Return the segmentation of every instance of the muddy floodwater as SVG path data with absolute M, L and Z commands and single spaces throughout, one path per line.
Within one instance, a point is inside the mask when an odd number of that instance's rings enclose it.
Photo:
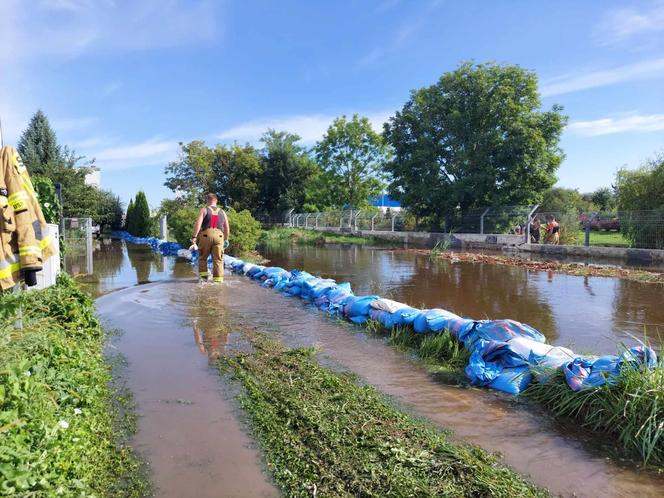
M 135 444 L 151 465 L 158 496 L 209 496 L 273 496 L 278 493 L 264 472 L 264 464 L 245 431 L 224 381 L 210 366 L 226 350 L 243 347 L 243 330 L 258 328 L 291 345 L 317 345 L 324 364 L 354 371 L 411 412 L 453 430 L 456 437 L 502 453 L 506 462 L 536 483 L 564 496 L 662 496 L 664 476 L 638 470 L 634 464 L 615 459 L 599 440 L 565 423 L 554 422 L 545 414 L 512 402 L 511 398 L 483 389 L 452 387 L 436 380 L 420 363 L 351 325 L 333 320 L 296 299 L 288 299 L 241 276 L 227 275 L 224 285 L 197 284 L 191 265 L 155 255 L 149 248 L 114 241 L 101 244 L 95 254 L 95 276 L 85 278 L 87 288 L 100 297 L 97 304 L 104 322 L 124 332 L 113 343 L 128 358 L 127 381 L 136 398 L 140 419 Z M 615 343 L 646 331 L 654 341 L 664 321 L 659 287 L 612 279 L 550 275 L 511 267 L 433 262 L 426 257 L 402 251 L 364 249 L 348 246 L 319 248 L 298 246 L 265 251 L 274 264 L 290 269 L 296 267 L 341 281 L 351 281 L 356 294 L 375 293 L 415 305 L 444 308 L 475 318 L 515 318 L 539 328 L 553 343 L 569 345 L 580 351 L 615 352 Z

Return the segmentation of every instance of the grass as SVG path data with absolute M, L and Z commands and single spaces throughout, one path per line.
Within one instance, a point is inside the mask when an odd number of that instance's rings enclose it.
M 590 245 L 593 246 L 618 247 L 630 247 L 630 242 L 623 236 L 622 232 L 616 231 L 595 230 L 591 230 L 590 235 Z M 575 236 L 573 242 L 574 245 L 585 245 L 585 230 L 579 230 Z
M 220 359 L 221 370 L 232 374 L 244 387 L 240 400 L 249 417 L 256 435 L 265 452 L 268 467 L 286 496 L 360 496 L 367 497 L 410 496 L 547 496 L 546 492 L 530 484 L 512 470 L 500 464 L 495 457 L 476 447 L 451 442 L 448 434 L 436 429 L 397 410 L 374 388 L 359 384 L 353 376 L 334 372 L 318 365 L 311 349 L 287 349 L 259 334 L 250 337 L 254 351 Z
M 558 371 L 548 382 L 532 384 L 525 392 L 525 397 L 549 408 L 555 415 L 573 418 L 591 430 L 610 434 L 616 438 L 625 453 L 638 456 L 644 464 L 651 463 L 658 466 L 664 466 L 664 363 L 661 358 L 656 368 L 650 369 L 643 369 L 636 366 L 627 366 L 622 369 L 615 383 L 576 392 L 570 390 L 562 373 Z
M 308 230 L 295 228 L 272 228 L 263 232 L 261 239 L 261 243 L 268 244 L 274 244 L 293 243 L 305 245 L 323 245 L 333 243 L 348 243 L 366 245 L 374 245 L 385 244 L 385 241 L 372 237 L 363 237 L 351 235 L 344 235 L 333 233 L 329 233 L 318 231 L 311 229 Z
M 570 389 L 560 371 L 543 383 L 533 382 L 523 394 L 524 400 L 544 407 L 555 417 L 571 418 L 584 427 L 596 433 L 608 434 L 618 442 L 618 450 L 628 456 L 637 458 L 644 464 L 652 464 L 659 467 L 664 467 L 664 359 L 660 358 L 658 365 L 654 368 L 624 367 L 615 383 L 607 384 L 598 388 L 588 388 L 576 393 Z M 470 358 L 470 352 L 446 331 L 435 334 L 418 334 L 408 327 L 397 327 L 388 332 L 379 322 L 370 319 L 365 326 L 372 335 L 388 335 L 388 342 L 395 347 L 417 354 L 444 381 L 451 384 L 463 384 L 468 382 L 463 371 Z
M 444 375 L 448 383 L 465 384 L 467 381 L 463 371 L 470 357 L 470 352 L 460 343 L 453 338 L 449 332 L 444 330 L 435 334 L 418 334 L 408 327 L 396 327 L 390 331 L 386 330 L 378 321 L 370 320 L 364 325 L 371 335 L 387 336 L 389 344 L 399 349 L 413 353 L 420 357 L 431 370 L 439 375 Z
M 47 290 L 1 295 L 0 300 L 0 458 L 0 496 L 144 496 L 150 491 L 141 464 L 126 442 L 135 422 L 128 392 L 114 385 L 111 373 L 112 365 L 103 356 L 104 334 L 94 314 L 94 307 L 90 298 L 79 290 L 68 276 L 62 274 L 57 285 Z M 14 321 L 21 309 L 23 313 L 23 330 L 14 329 Z

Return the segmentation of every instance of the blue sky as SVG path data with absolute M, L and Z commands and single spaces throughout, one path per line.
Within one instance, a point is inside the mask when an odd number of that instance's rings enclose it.
M 177 156 L 178 142 L 199 139 L 209 142 L 255 142 L 268 127 L 298 132 L 306 144 L 314 144 L 336 115 L 356 113 L 368 116 L 379 130 L 383 121 L 401 107 L 412 89 L 432 84 L 444 72 L 469 59 L 518 64 L 538 73 L 544 109 L 560 103 L 571 119 L 561 144 L 568 156 L 558 172 L 559 185 L 587 191 L 610 185 L 619 166 L 635 167 L 664 148 L 664 1 L 550 1 L 340 0 L 333 2 L 292 1 L 120 0 L 3 0 L 3 29 L 0 33 L 0 107 L 5 143 L 14 144 L 34 110 L 41 107 L 50 118 L 61 142 L 96 160 L 102 171 L 102 185 L 120 194 L 125 201 L 139 189 L 145 190 L 151 205 L 172 194 L 163 186 L 165 165 Z

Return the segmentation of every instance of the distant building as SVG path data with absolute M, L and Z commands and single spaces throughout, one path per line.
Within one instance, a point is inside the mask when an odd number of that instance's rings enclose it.
M 383 213 L 389 210 L 394 212 L 395 211 L 400 211 L 401 209 L 400 203 L 387 195 L 383 193 L 383 195 L 375 197 L 370 197 L 369 200 L 370 204 L 375 207 L 378 207 Z
M 98 189 L 101 189 L 101 172 L 99 168 L 95 166 L 91 166 L 89 170 L 85 177 L 85 184 L 92 186 Z

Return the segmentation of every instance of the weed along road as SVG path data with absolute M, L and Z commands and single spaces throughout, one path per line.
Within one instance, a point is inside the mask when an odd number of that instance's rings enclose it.
M 295 299 L 287 299 L 242 277 L 226 273 L 226 282 L 220 286 L 196 283 L 192 266 L 183 261 L 165 260 L 139 246 L 113 241 L 114 251 L 98 252 L 95 258 L 113 258 L 112 265 L 96 264 L 99 274 L 89 282 L 91 289 L 107 293 L 114 287 L 127 287 L 98 297 L 97 306 L 104 323 L 121 332 L 113 343 L 127 358 L 126 382 L 134 394 L 140 416 L 134 446 L 148 462 L 157 496 L 198 496 L 274 496 L 280 494 L 266 470 L 266 457 L 253 440 L 257 433 L 265 448 L 260 419 L 245 420 L 234 396 L 243 389 L 226 373 L 220 376 L 217 369 L 219 357 L 254 351 L 252 337 L 258 330 L 285 347 L 317 346 L 317 362 L 332 372 L 349 371 L 391 397 L 399 409 L 454 431 L 453 441 L 474 443 L 488 451 L 501 453 L 503 461 L 535 485 L 549 490 L 552 494 L 570 496 L 661 496 L 664 478 L 651 471 L 640 471 L 637 464 L 616 458 L 609 442 L 538 411 L 514 402 L 512 398 L 488 390 L 454 386 L 444 376 L 433 374 L 421 361 L 354 326 L 331 319 Z M 389 251 L 358 254 L 351 248 L 336 248 L 343 258 L 352 257 L 357 270 L 367 272 L 370 262 L 362 258 L 370 254 L 373 264 L 390 255 Z M 309 257 L 305 249 L 280 253 L 284 265 L 303 266 L 294 259 Z M 407 263 L 400 263 L 392 276 L 392 292 L 399 292 L 394 280 L 407 281 Z M 272 476 L 284 471 L 268 448 L 267 459 Z M 313 267 L 307 260 L 311 272 L 334 274 L 333 266 Z M 255 372 L 240 383 L 246 386 L 261 386 Z M 372 282 L 364 276 L 367 285 L 379 285 L 378 277 Z M 133 287 L 131 279 L 148 283 Z

